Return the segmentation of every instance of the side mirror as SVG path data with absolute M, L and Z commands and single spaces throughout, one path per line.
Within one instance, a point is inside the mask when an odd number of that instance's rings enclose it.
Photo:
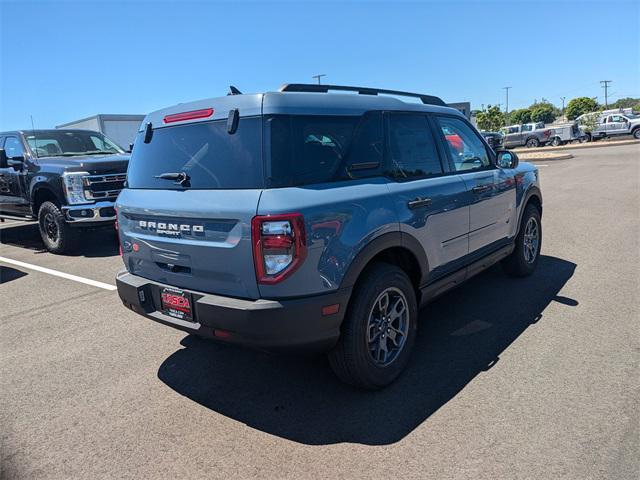
M 516 153 L 508 150 L 500 150 L 496 152 L 497 156 L 496 164 L 499 168 L 506 169 L 512 169 L 517 167 L 519 163 L 518 157 Z
M 127 153 L 131 153 L 133 149 L 134 145 L 134 143 L 130 143 L 129 145 L 129 149 L 128 149 Z
M 6 153 L 4 149 L 0 149 L 0 168 L 8 168 L 8 161 Z

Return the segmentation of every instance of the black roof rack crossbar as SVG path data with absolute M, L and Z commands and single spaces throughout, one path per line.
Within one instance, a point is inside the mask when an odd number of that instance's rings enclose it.
M 438 97 L 429 95 L 400 91 L 372 88 L 367 87 L 314 84 L 285 84 L 280 87 L 280 92 L 306 92 L 327 93 L 330 91 L 351 91 L 366 95 L 374 95 L 383 94 L 410 97 L 419 98 L 423 104 L 428 104 L 442 106 L 446 106 L 446 103 Z

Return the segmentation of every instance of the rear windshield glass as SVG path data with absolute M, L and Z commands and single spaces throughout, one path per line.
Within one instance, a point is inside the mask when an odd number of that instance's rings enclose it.
M 261 119 L 257 117 L 241 118 L 236 132 L 232 135 L 227 132 L 227 121 L 223 120 L 154 129 L 150 143 L 144 144 L 144 132 L 140 132 L 137 136 L 128 171 L 128 188 L 155 189 L 226 189 L 263 188 L 264 181 L 261 153 Z M 171 178 L 161 179 L 156 177 L 163 174 L 184 174 L 188 175 L 188 183 L 182 185 Z

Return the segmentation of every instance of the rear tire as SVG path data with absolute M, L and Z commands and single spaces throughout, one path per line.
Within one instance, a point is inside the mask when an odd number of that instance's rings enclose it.
M 558 137 L 554 137 L 551 142 L 550 141 L 551 146 L 555 147 L 560 146 L 562 145 L 562 141 Z
M 78 233 L 66 223 L 62 212 L 54 203 L 47 201 L 42 204 L 38 212 L 38 221 L 40 234 L 47 250 L 55 254 L 61 254 L 68 253 L 77 247 L 78 239 Z
M 640 140 L 640 128 L 635 128 L 632 133 L 633 137 L 638 140 Z
M 520 277 L 529 276 L 535 271 L 539 258 L 542 242 L 542 231 L 540 211 L 532 204 L 528 204 L 525 209 L 521 222 L 519 232 L 515 240 L 515 248 L 509 257 L 505 258 L 502 262 L 503 267 L 508 274 L 513 276 Z
M 379 262 L 368 268 L 356 285 L 344 319 L 340 338 L 337 345 L 328 355 L 329 362 L 336 375 L 344 382 L 363 389 L 377 389 L 387 386 L 399 376 L 406 366 L 415 342 L 418 312 L 416 297 L 412 283 L 404 271 L 395 266 Z
M 538 139 L 536 138 L 531 138 L 527 140 L 525 145 L 526 145 L 527 148 L 535 148 L 540 146 L 540 143 Z

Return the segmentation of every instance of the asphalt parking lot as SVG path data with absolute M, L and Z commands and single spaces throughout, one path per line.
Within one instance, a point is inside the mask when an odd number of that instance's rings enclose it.
M 573 151 L 574 159 L 540 164 L 544 202 L 542 258 L 533 277 L 514 281 L 494 267 L 422 310 L 417 347 L 407 371 L 394 385 L 378 393 L 359 392 L 337 382 L 324 358 L 274 356 L 219 345 L 152 323 L 124 309 L 111 286 L 121 265 L 114 233 L 91 234 L 77 255 L 65 257 L 45 253 L 34 225 L 14 222 L 0 223 L 0 366 L 1 478 L 312 478 L 637 479 L 640 475 L 639 301 L 640 288 L 640 144 Z M 15 263 L 23 262 L 106 284 L 95 286 Z

